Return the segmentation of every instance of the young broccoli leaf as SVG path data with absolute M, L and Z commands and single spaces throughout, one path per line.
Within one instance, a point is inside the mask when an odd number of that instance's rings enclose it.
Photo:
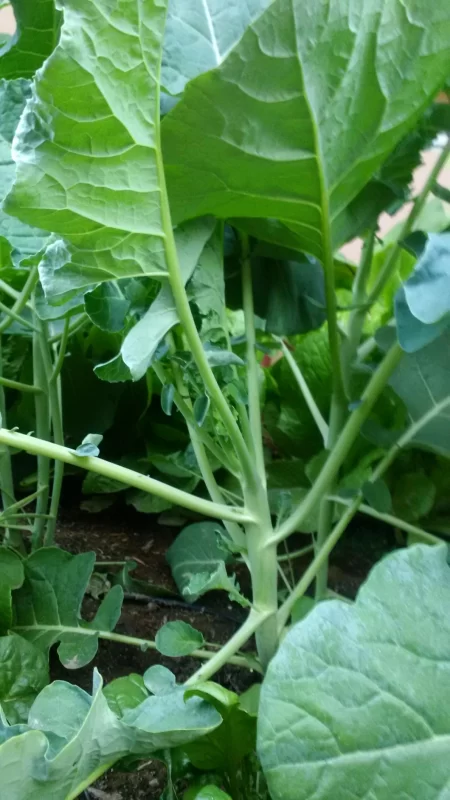
M 206 592 L 215 589 L 223 589 L 230 591 L 234 588 L 232 580 L 227 574 L 225 565 L 231 558 L 231 554 L 221 542 L 222 538 L 226 539 L 226 533 L 222 526 L 208 521 L 190 525 L 183 529 L 167 552 L 166 556 L 179 591 L 189 602 L 193 602 Z

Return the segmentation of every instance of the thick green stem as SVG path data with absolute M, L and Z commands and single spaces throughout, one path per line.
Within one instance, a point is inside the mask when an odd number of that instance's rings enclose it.
M 258 493 L 247 493 L 245 497 L 247 506 L 258 518 L 257 522 L 246 526 L 247 548 L 252 584 L 253 607 L 257 613 L 264 615 L 265 620 L 256 632 L 257 652 L 264 670 L 266 669 L 278 646 L 278 637 L 276 621 L 276 616 L 278 605 L 278 566 L 276 546 L 267 544 L 273 533 L 270 512 L 265 488 L 261 486 Z
M 251 263 L 248 234 L 241 234 L 242 252 L 242 285 L 246 340 L 247 379 L 248 391 L 250 431 L 256 469 L 262 485 L 266 486 L 266 480 L 261 418 L 260 395 L 259 367 L 256 355 L 256 340 L 254 320 L 254 310 Z
M 62 409 L 59 378 L 59 370 L 53 367 L 45 328 L 43 324 L 41 328 L 42 333 L 40 341 L 42 358 L 47 378 L 48 398 L 53 438 L 54 444 L 64 445 L 64 435 L 62 417 Z M 51 496 L 49 512 L 49 519 L 46 526 L 44 537 L 44 546 L 51 546 L 55 540 L 56 525 L 64 474 L 64 465 L 62 461 L 56 460 L 54 464 Z M 66 347 L 67 341 L 67 336 L 64 344 L 61 340 L 60 350 Z M 67 323 L 64 330 L 67 331 Z M 57 365 L 60 359 L 58 357 Z
M 322 210 L 322 238 L 323 256 L 322 261 L 324 270 L 326 306 L 329 343 L 332 367 L 332 392 L 331 417 L 341 417 L 347 407 L 347 402 L 343 378 L 341 348 L 341 337 L 338 324 L 334 257 L 331 232 L 328 192 L 322 172 L 319 169 L 321 188 Z M 318 141 L 316 149 L 320 150 Z
M 250 430 L 255 464 L 253 485 L 244 486 L 244 496 L 247 507 L 252 510 L 258 521 L 246 526 L 248 558 L 252 581 L 253 608 L 258 612 L 267 614 L 267 618 L 256 632 L 257 651 L 264 670 L 266 669 L 278 646 L 276 616 L 278 605 L 278 568 L 276 547 L 267 547 L 266 543 L 273 533 L 266 483 L 261 417 L 259 367 L 256 352 L 255 321 L 251 264 L 248 237 L 243 234 L 241 238 L 242 246 L 242 285 L 246 340 L 247 382 Z
M 11 318 L 24 324 L 24 320 L 20 315 L 22 311 L 27 304 L 30 297 L 37 282 L 38 278 L 37 265 L 31 269 L 31 270 L 22 290 L 18 295 L 11 309 L 7 309 L 6 306 L 1 309 L 5 311 L 6 317 L 0 324 L 0 334 L 10 325 Z
M 126 468 L 95 457 L 79 456 L 69 449 L 48 441 L 0 428 L 0 443 L 36 455 L 57 460 L 104 476 L 119 481 L 124 484 L 161 497 L 171 503 L 187 508 L 205 516 L 220 519 L 226 519 L 243 524 L 254 521 L 253 516 L 244 508 L 234 508 L 230 506 L 217 504 L 183 491 L 159 481 Z
M 47 442 L 50 438 L 50 416 L 48 398 L 46 393 L 48 385 L 42 350 L 42 333 L 37 315 L 34 315 L 36 330 L 33 334 L 33 367 L 34 381 L 37 387 L 43 391 L 35 396 L 34 400 L 35 406 L 35 426 L 37 437 Z M 37 456 L 37 488 L 39 492 L 36 503 L 36 512 L 39 516 L 35 519 L 32 540 L 32 548 L 37 549 L 43 545 L 44 541 L 45 519 L 41 516 L 47 512 L 49 492 L 50 470 L 50 464 L 49 457 L 41 451 Z
M 371 305 L 377 300 L 384 288 L 395 271 L 398 258 L 402 248 L 402 242 L 413 230 L 414 225 L 424 207 L 429 194 L 432 189 L 439 174 L 445 165 L 450 155 L 450 139 L 443 149 L 422 190 L 415 200 L 410 213 L 403 226 L 396 244 L 393 248 L 370 293 L 367 304 Z
M 296 530 L 301 523 L 316 508 L 318 504 L 329 491 L 352 445 L 359 434 L 362 425 L 370 413 L 374 404 L 386 385 L 391 375 L 402 358 L 403 352 L 396 342 L 390 349 L 371 378 L 362 396 L 360 405 L 352 412 L 343 429 L 325 464 L 306 498 L 287 520 L 276 531 L 269 544 L 279 543 Z
M 175 240 L 173 232 L 160 147 L 158 145 L 157 150 L 158 174 L 161 190 L 161 212 L 165 237 L 165 245 L 166 257 L 169 279 L 179 319 L 193 357 L 207 391 L 222 420 L 241 464 L 244 480 L 247 484 L 251 485 L 254 477 L 252 459 L 234 415 L 220 387 L 210 366 L 192 314 L 185 288 L 179 264 Z
M 365 241 L 361 261 L 354 281 L 352 299 L 353 310 L 351 311 L 348 323 L 346 339 L 343 344 L 342 352 L 344 380 L 347 396 L 351 396 L 350 387 L 352 371 L 360 342 L 367 310 L 365 304 L 367 300 L 366 289 L 371 270 L 375 240 L 375 227 L 369 233 Z
M 224 504 L 224 498 L 220 489 L 216 481 L 203 443 L 197 433 L 198 427 L 187 422 L 188 430 L 191 441 L 200 471 L 204 482 L 212 501 L 220 504 Z M 190 414 L 192 414 L 192 406 L 189 394 L 184 384 L 178 365 L 175 362 L 172 366 L 178 393 L 183 400 Z M 225 527 L 234 542 L 241 547 L 245 547 L 245 538 L 242 530 L 237 523 L 224 520 Z
M 65 320 L 64 327 L 59 345 L 57 357 L 51 373 L 49 382 L 52 383 L 56 382 L 61 372 L 65 357 L 69 338 L 70 324 L 70 319 L 68 316 Z

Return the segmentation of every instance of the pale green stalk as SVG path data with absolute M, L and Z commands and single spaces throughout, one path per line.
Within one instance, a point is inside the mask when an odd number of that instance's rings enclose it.
M 47 442 L 50 438 L 50 414 L 47 393 L 48 384 L 42 351 L 42 332 L 39 326 L 40 324 L 36 314 L 34 314 L 35 326 L 36 330 L 33 334 L 32 348 L 33 352 L 33 367 L 34 383 L 42 391 L 34 396 L 35 412 L 35 422 L 36 434 L 38 438 Z M 47 512 L 49 492 L 50 472 L 50 464 L 49 457 L 41 451 L 37 456 L 37 486 L 39 493 L 37 499 L 35 512 L 39 515 L 35 520 L 32 539 L 32 548 L 37 549 L 43 545 L 44 541 L 45 521 L 41 516 Z
M 117 480 L 124 484 L 160 497 L 175 505 L 182 506 L 205 516 L 217 519 L 225 519 L 244 524 L 253 521 L 253 517 L 247 509 L 234 508 L 230 506 L 217 504 L 188 493 L 132 470 L 95 457 L 79 456 L 73 451 L 67 448 L 48 441 L 0 428 L 0 443 L 27 452 L 31 454 L 62 461 L 73 466 L 102 475 L 113 480 Z
M 347 333 L 343 343 L 341 353 L 343 384 L 346 396 L 350 397 L 350 385 L 352 369 L 363 327 L 366 311 L 364 304 L 366 297 L 366 285 L 370 272 L 375 236 L 375 229 L 366 240 L 360 267 L 355 278 L 352 299 L 352 309 Z M 327 498 L 323 498 L 320 503 L 316 548 L 319 552 L 332 528 L 334 513 L 334 505 Z M 332 402 L 330 424 L 328 435 L 325 445 L 328 450 L 332 450 L 342 429 L 347 410 L 347 402 L 344 409 L 342 398 L 337 402 Z M 317 575 L 315 592 L 316 600 L 319 601 L 325 597 L 328 584 L 328 562 L 324 561 Z M 334 480 L 337 481 L 337 473 Z
M 39 387 L 33 385 L 27 384 L 22 383 L 17 381 L 5 378 L 0 376 L 0 386 L 21 392 L 26 393 L 37 394 L 41 394 L 43 390 Z
M 241 649 L 267 618 L 268 613 L 265 614 L 252 609 L 244 623 L 221 649 L 221 650 L 214 654 L 212 658 L 189 678 L 185 685 L 190 685 L 208 680 L 227 663 L 233 663 L 230 659 L 235 657 L 235 653 Z
M 74 325 L 70 325 L 67 333 L 69 339 L 73 335 L 81 330 L 90 321 L 88 315 L 84 313 L 72 324 Z M 61 339 L 64 334 L 64 330 L 63 333 L 59 333 L 54 335 L 49 338 L 48 342 L 52 345 L 58 343 Z
M 285 357 L 290 367 L 294 377 L 311 414 L 322 437 L 325 447 L 327 444 L 329 433 L 329 428 L 318 407 L 306 381 L 298 365 L 289 349 L 281 337 L 274 337 L 281 346 Z
M 243 487 L 245 503 L 257 518 L 257 522 L 246 525 L 247 547 L 248 559 L 252 580 L 253 608 L 260 612 L 267 613 L 267 618 L 256 632 L 257 651 L 264 670 L 276 651 L 278 644 L 276 617 L 278 605 L 278 567 L 276 547 L 266 545 L 273 533 L 270 509 L 267 494 L 261 419 L 259 372 L 260 369 L 256 354 L 256 346 L 252 278 L 248 236 L 243 235 L 242 240 L 242 288 L 246 338 L 247 382 L 250 429 L 252 438 L 252 449 L 255 461 L 253 483 Z
M 155 641 L 125 635 L 103 630 L 98 630 L 91 628 L 66 626 L 46 624 L 39 624 L 37 627 L 44 632 L 60 632 L 88 637 L 97 636 L 101 639 L 132 646 L 137 646 L 144 650 L 150 649 L 157 650 Z M 250 656 L 236 656 L 235 653 L 241 648 L 237 647 L 229 656 L 224 663 L 229 663 L 241 667 L 261 672 L 261 668 L 258 662 Z M 207 661 L 214 661 L 222 651 L 217 652 L 213 652 L 203 649 L 196 649 L 188 655 Z M 19 625 L 13 626 L 12 630 L 21 634 L 32 632 L 36 630 L 36 625 Z
M 61 372 L 66 354 L 70 328 L 70 317 L 66 317 L 57 355 L 50 378 L 49 383 L 53 383 L 56 382 Z
M 0 484 L 3 512 L 2 516 L 6 516 L 7 511 L 15 506 L 14 485 L 11 456 L 9 448 L 4 445 L 0 445 Z M 23 550 L 23 544 L 22 537 L 14 532 L 14 528 L 9 529 L 8 526 L 5 531 L 4 539 L 4 543 L 18 549 Z M 5 397 L 2 384 L 0 384 L 0 413 L 2 420 L 2 425 L 6 424 L 6 406 Z M 2 342 L 0 333 L 0 375 L 3 369 L 2 350 Z
M 315 579 L 325 563 L 327 563 L 330 554 L 345 531 L 357 508 L 356 501 L 344 513 L 325 541 L 313 560 L 306 570 L 301 579 L 291 594 L 282 605 L 279 610 L 277 615 L 278 629 L 279 635 L 283 630 L 295 604 L 305 593 Z
M 0 323 L 0 334 L 9 326 L 11 318 L 24 324 L 27 324 L 20 315 L 25 306 L 27 305 L 38 279 L 37 265 L 31 269 L 23 288 L 21 292 L 17 294 L 16 301 L 10 310 L 6 306 L 2 306 L 7 318 Z M 2 283 L 2 289 L 4 286 L 3 281 Z
M 433 187 L 450 154 L 450 138 L 443 149 L 422 190 L 415 200 L 409 215 L 405 221 L 397 241 L 378 276 L 368 298 L 368 304 L 371 305 L 377 300 L 381 293 L 395 271 L 398 258 L 402 249 L 402 243 L 413 230 L 414 224 L 422 211 L 424 207 L 429 194 Z
M 199 426 L 194 426 L 187 422 L 188 431 L 201 474 L 206 487 L 212 501 L 221 504 L 226 504 L 223 495 L 217 483 L 203 443 L 197 432 Z M 172 367 L 178 393 L 182 399 L 191 415 L 193 411 L 189 393 L 184 385 L 182 376 L 178 365 L 174 362 Z M 245 539 L 243 531 L 237 523 L 224 520 L 225 527 L 234 542 L 241 547 L 245 547 Z M 174 349 L 172 341 L 171 349 Z
M 246 350 L 249 414 L 250 432 L 256 468 L 262 486 L 266 487 L 266 477 L 264 457 L 261 416 L 259 367 L 256 357 L 256 340 L 254 320 L 254 309 L 251 264 L 249 244 L 249 238 L 247 234 L 241 233 L 242 255 L 241 263 L 242 273 L 242 290 L 246 340 Z
M 332 368 L 332 392 L 328 434 L 325 446 L 329 450 L 333 452 L 348 413 L 348 402 L 345 389 L 342 359 L 341 336 L 337 315 L 337 305 L 334 256 L 332 242 L 329 202 L 328 193 L 323 172 L 319 169 L 322 203 L 322 238 L 323 256 L 322 261 L 324 270 L 326 306 L 328 334 Z M 317 549 L 321 548 L 330 533 L 333 516 L 333 506 L 323 493 L 316 500 L 320 505 L 317 537 L 315 545 Z M 328 563 L 324 561 L 318 574 L 316 585 L 316 596 L 321 597 L 326 590 L 328 579 Z M 330 481 L 330 488 L 338 476 L 339 465 L 336 469 Z M 315 131 L 317 152 L 320 152 L 320 145 Z M 289 523 L 287 519 L 285 526 Z
M 276 531 L 269 544 L 277 544 L 293 533 L 309 514 L 313 512 L 317 505 L 325 495 L 329 493 L 333 483 L 352 445 L 358 436 L 363 423 L 367 418 L 375 403 L 402 357 L 403 352 L 397 342 L 390 349 L 371 378 L 361 397 L 361 405 L 352 412 L 345 425 L 323 468 L 305 499 L 293 513 Z
M 278 615 L 279 632 L 284 627 L 295 603 L 306 591 L 321 569 L 340 537 L 344 532 L 353 517 L 362 506 L 363 497 L 360 493 L 353 501 L 349 502 L 342 498 L 336 497 L 331 499 L 347 506 L 346 510 L 308 568 L 295 588 L 293 593 L 280 608 Z M 438 404 L 419 420 L 412 424 L 408 429 L 380 462 L 370 479 L 371 483 L 379 479 L 391 464 L 402 448 L 406 446 L 426 424 L 450 404 L 450 398 L 446 398 Z M 422 529 L 400 520 L 392 515 L 380 515 L 368 506 L 364 506 L 365 512 L 392 525 L 396 525 L 409 533 L 428 540 L 432 544 L 437 543 L 438 539 Z
M 344 379 L 347 394 L 350 398 L 350 387 L 352 372 L 360 342 L 367 310 L 367 296 L 366 291 L 371 269 L 375 242 L 375 227 L 369 233 L 365 240 L 360 264 L 355 277 L 352 293 L 352 303 L 353 309 L 350 313 L 345 340 L 343 344 L 342 351 Z
M 392 514 L 377 511 L 376 509 L 361 502 L 358 507 L 359 511 L 369 516 L 408 533 L 433 539 L 435 543 L 440 541 L 439 539 L 423 529 L 408 522 Z M 346 506 L 349 507 L 353 504 L 343 498 L 337 496 L 335 496 L 329 499 Z
M 210 366 L 192 314 L 180 269 L 173 231 L 161 152 L 160 131 L 158 125 L 156 154 L 159 182 L 161 190 L 161 214 L 165 237 L 165 252 L 169 279 L 179 320 L 193 357 L 207 392 L 222 420 L 238 457 L 243 473 L 244 481 L 250 485 L 254 480 L 254 474 L 251 456 L 233 413 L 220 387 Z M 158 99 L 158 115 L 159 113 L 159 96 Z
M 59 372 L 62 366 L 62 358 L 57 360 L 56 367 L 53 366 L 49 346 L 46 326 L 41 322 L 41 333 L 40 342 L 42 359 L 47 381 L 48 399 L 53 440 L 57 445 L 64 446 L 64 435 L 62 417 L 62 407 L 59 380 Z M 44 546 L 54 545 L 57 517 L 58 513 L 64 473 L 64 462 L 55 459 L 49 513 L 49 519 L 45 529 L 44 540 Z M 67 342 L 67 334 L 68 326 L 65 325 L 65 334 L 61 340 L 60 353 L 62 347 L 64 353 Z

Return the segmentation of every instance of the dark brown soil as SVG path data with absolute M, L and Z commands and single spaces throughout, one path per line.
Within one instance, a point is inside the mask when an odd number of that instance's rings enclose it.
M 97 514 L 80 511 L 77 504 L 62 510 L 57 536 L 58 545 L 74 553 L 94 550 L 98 561 L 135 561 L 139 565 L 133 575 L 154 585 L 173 592 L 173 598 L 153 597 L 149 603 L 126 600 L 116 632 L 153 640 L 157 631 L 168 620 L 182 619 L 202 631 L 206 640 L 213 643 L 223 643 L 232 635 L 245 616 L 244 609 L 229 602 L 223 593 L 211 593 L 202 600 L 202 605 L 186 606 L 179 599 L 164 555 L 177 534 L 177 529 L 159 526 L 155 518 L 139 514 L 132 509 L 119 507 Z M 330 588 L 352 599 L 373 564 L 384 554 L 395 547 L 394 535 L 390 529 L 358 517 L 332 556 L 330 567 Z M 169 659 L 152 650 L 142 652 L 139 648 L 111 642 L 101 641 L 95 663 L 75 672 L 62 667 L 55 655 L 52 661 L 52 677 L 74 682 L 87 690 L 91 690 L 93 665 L 97 667 L 106 682 L 133 672 L 141 674 L 152 664 L 161 663 L 170 668 L 182 683 L 199 665 L 193 658 Z M 142 769 L 133 773 L 113 771 L 103 776 L 85 796 L 91 800 L 154 800 L 160 798 L 164 785 L 164 767 L 158 762 L 153 761 L 143 765 Z M 215 678 L 228 688 L 241 693 L 259 678 L 253 672 L 226 666 Z M 83 613 L 88 619 L 94 612 L 96 600 L 87 597 Z M 292 550 L 305 546 L 305 537 L 295 536 L 290 546 Z M 295 565 L 296 572 L 302 573 L 306 560 Z M 241 584 L 245 590 L 245 575 L 240 575 Z

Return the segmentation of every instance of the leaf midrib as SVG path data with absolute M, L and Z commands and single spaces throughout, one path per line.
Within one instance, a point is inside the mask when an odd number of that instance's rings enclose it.
M 420 754 L 423 754 L 423 748 L 433 746 L 434 744 L 441 745 L 445 749 L 450 748 L 450 733 L 448 734 L 436 734 L 432 737 L 386 747 L 374 748 L 364 750 L 360 750 L 319 759 L 307 761 L 301 761 L 293 763 L 279 763 L 274 767 L 266 768 L 266 773 L 273 773 L 280 769 L 284 770 L 293 769 L 297 770 L 305 766 L 313 766 L 338 764 L 356 761 L 361 764 L 367 761 L 382 757 L 386 758 L 386 754 L 393 753 L 397 751 L 409 751 L 420 750 Z

